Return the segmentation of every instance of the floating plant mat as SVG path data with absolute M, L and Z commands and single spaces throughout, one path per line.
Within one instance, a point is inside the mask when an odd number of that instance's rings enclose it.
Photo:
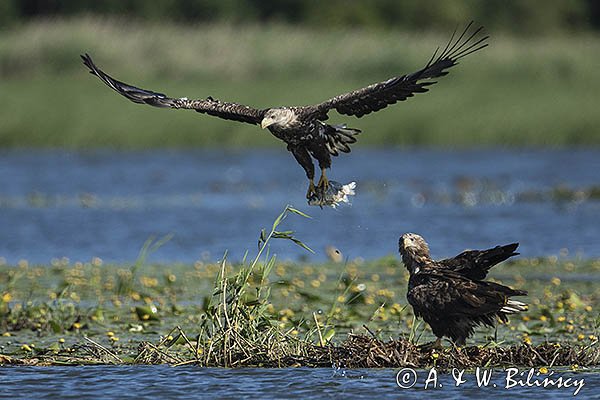
M 462 350 L 445 343 L 445 349 L 434 352 L 421 350 L 417 346 L 433 339 L 429 327 L 414 316 L 406 300 L 407 273 L 397 256 L 368 261 L 353 259 L 315 264 L 311 263 L 280 261 L 268 254 L 268 243 L 274 239 L 283 239 L 308 249 L 292 232 L 279 229 L 288 215 L 304 215 L 289 206 L 260 236 L 258 255 L 239 264 L 231 264 L 226 257 L 219 263 L 153 265 L 146 262 L 147 256 L 169 238 L 149 240 L 141 251 L 139 259 L 131 265 L 106 265 L 98 258 L 84 263 L 56 260 L 49 266 L 34 266 L 24 262 L 14 266 L 0 264 L 0 364 L 30 363 L 46 365 L 102 363 L 106 364 L 159 363 L 216 366 L 302 366 L 397 367 L 404 365 L 453 367 L 496 366 L 513 363 L 526 366 L 598 366 L 598 350 L 600 295 L 597 290 L 600 260 L 575 260 L 557 257 L 521 259 L 506 263 L 491 274 L 493 280 L 530 292 L 524 299 L 530 306 L 528 311 L 511 318 L 510 324 L 499 324 L 496 330 L 481 327 Z

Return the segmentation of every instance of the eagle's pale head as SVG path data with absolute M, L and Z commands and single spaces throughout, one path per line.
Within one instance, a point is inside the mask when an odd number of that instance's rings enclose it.
M 279 127 L 284 128 L 288 127 L 296 122 L 297 118 L 296 114 L 293 110 L 286 108 L 272 108 L 267 111 L 264 116 L 261 122 L 261 127 L 264 129 L 272 125 Z
M 403 262 L 409 271 L 409 272 L 413 272 L 417 266 L 422 265 L 427 262 L 431 261 L 430 252 L 428 245 L 420 235 L 413 233 L 404 233 L 399 240 L 399 251 L 402 257 Z

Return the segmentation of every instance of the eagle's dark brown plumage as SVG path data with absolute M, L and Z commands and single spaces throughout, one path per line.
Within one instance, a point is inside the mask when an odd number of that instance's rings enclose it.
M 234 103 L 225 102 L 208 97 L 204 99 L 190 100 L 186 98 L 171 98 L 164 94 L 139 88 L 114 79 L 96 66 L 91 57 L 87 54 L 81 56 L 89 70 L 111 88 L 133 102 L 160 107 L 179 109 L 192 109 L 198 112 L 226 119 L 258 125 L 264 128 L 268 128 L 273 135 L 287 143 L 287 148 L 304 169 L 309 180 L 309 189 L 307 195 L 309 199 L 315 194 L 313 158 L 317 160 L 321 169 L 321 178 L 318 183 L 319 193 L 324 193 L 328 187 L 328 181 L 324 171 L 331 166 L 331 156 L 336 156 L 341 152 L 350 153 L 350 144 L 356 142 L 356 136 L 361 130 L 349 128 L 344 125 L 330 125 L 325 123 L 331 110 L 335 110 L 341 114 L 360 117 L 411 97 L 416 93 L 428 92 L 428 87 L 436 82 L 431 79 L 447 75 L 448 69 L 457 64 L 460 59 L 487 46 L 485 42 L 488 37 L 479 37 L 483 27 L 470 32 L 472 21 L 457 39 L 454 34 L 441 53 L 437 49 L 428 63 L 417 72 L 392 78 L 330 99 L 317 105 L 258 109 Z
M 525 311 L 527 307 L 525 303 L 511 299 L 512 296 L 522 296 L 527 295 L 526 291 L 512 289 L 506 286 L 492 282 L 483 281 L 491 267 L 517 254 L 518 242 L 485 250 L 467 250 L 453 258 L 436 261 L 431 259 L 427 242 L 420 236 L 409 232 L 399 238 L 399 249 L 403 262 L 410 274 L 407 296 L 408 301 L 413 308 L 416 316 L 421 317 L 429 324 L 437 338 L 436 345 L 440 345 L 441 338 L 445 336 L 451 338 L 457 345 L 463 345 L 468 337 L 472 335 L 476 326 L 481 325 L 494 326 L 497 319 L 506 322 L 509 314 Z

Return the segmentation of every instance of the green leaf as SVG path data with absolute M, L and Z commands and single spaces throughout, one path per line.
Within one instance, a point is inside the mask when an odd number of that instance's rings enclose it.
M 289 206 L 288 205 L 287 210 L 293 213 L 309 219 L 313 219 L 312 218 L 310 215 L 306 214 L 301 211 L 298 210 L 291 206 Z
M 53 320 L 52 319 L 49 323 L 52 329 L 55 334 L 61 333 L 63 330 L 61 326 L 57 321 Z
M 334 329 L 330 329 L 323 335 L 323 339 L 325 342 L 329 342 L 333 337 L 335 335 L 335 331 Z
M 309 247 L 305 244 L 299 240 L 295 238 L 290 238 L 294 243 L 312 253 L 315 254 L 315 252 Z
M 286 213 L 286 210 L 283 211 L 275 220 L 272 227 L 272 230 L 275 230 L 280 223 L 285 217 Z

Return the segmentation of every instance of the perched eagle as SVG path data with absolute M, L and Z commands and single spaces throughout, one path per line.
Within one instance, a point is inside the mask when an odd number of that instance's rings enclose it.
M 428 87 L 436 82 L 431 79 L 446 75 L 449 68 L 457 64 L 460 59 L 487 46 L 485 42 L 488 37 L 480 37 L 482 26 L 470 33 L 472 21 L 456 39 L 454 33 L 442 52 L 436 51 L 428 63 L 420 70 L 411 74 L 396 77 L 344 94 L 332 98 L 316 105 L 257 109 L 244 105 L 217 100 L 209 96 L 205 99 L 171 98 L 163 94 L 135 87 L 112 78 L 96 66 L 88 54 L 82 55 L 83 63 L 108 86 L 135 103 L 178 109 L 189 109 L 226 119 L 258 125 L 269 130 L 275 136 L 287 143 L 287 148 L 304 169 L 309 180 L 307 198 L 310 199 L 318 193 L 325 193 L 330 185 L 324 170 L 331 167 L 331 156 L 336 156 L 341 152 L 348 153 L 360 130 L 349 128 L 344 125 L 330 125 L 324 122 L 328 119 L 328 113 L 334 109 L 341 114 L 360 117 L 411 97 L 416 93 L 428 92 Z M 314 167 L 312 158 L 317 160 L 321 169 L 321 176 L 316 189 L 314 183 Z
M 433 346 L 440 347 L 442 336 L 450 337 L 457 345 L 463 345 L 468 337 L 472 335 L 476 326 L 483 325 L 494 326 L 496 319 L 507 322 L 507 315 L 527 310 L 527 304 L 511 299 L 510 296 L 527 296 L 526 291 L 512 289 L 497 283 L 483 281 L 490 269 L 495 265 L 515 255 L 519 243 L 514 243 L 485 250 L 467 250 L 453 258 L 436 261 L 431 259 L 428 245 L 422 237 L 413 233 L 406 233 L 399 238 L 399 250 L 402 260 L 410 275 L 408 286 L 407 298 L 414 310 L 416 316 L 421 317 L 430 325 L 437 339 Z

